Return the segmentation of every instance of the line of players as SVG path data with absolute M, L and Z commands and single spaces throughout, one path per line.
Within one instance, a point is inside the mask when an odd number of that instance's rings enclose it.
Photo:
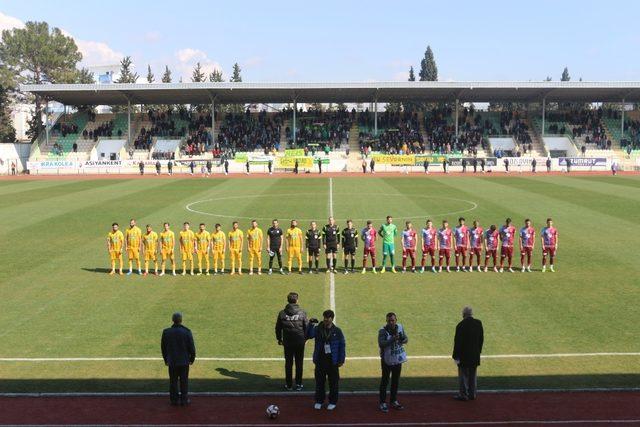
M 283 246 L 288 256 L 288 273 L 292 272 L 293 262 L 297 261 L 298 273 L 303 274 L 302 255 L 306 248 L 308 273 L 318 273 L 321 247 L 325 252 L 327 272 L 337 272 L 337 255 L 341 245 L 343 249 L 344 273 L 355 272 L 355 261 L 359 240 L 363 241 L 362 275 L 367 272 L 367 259 L 370 259 L 372 273 L 385 273 L 387 257 L 390 262 L 390 271 L 395 273 L 395 238 L 401 233 L 402 255 L 402 272 L 406 272 L 409 260 L 411 272 L 424 272 L 427 268 L 434 272 L 450 271 L 451 253 L 455 259 L 455 270 L 464 272 L 488 271 L 491 259 L 493 271 L 502 272 L 506 268 L 513 273 L 513 256 L 516 234 L 519 238 L 521 272 L 531 272 L 532 258 L 536 236 L 531 220 L 526 219 L 522 228 L 517 231 L 509 217 L 499 229 L 495 224 L 484 230 L 478 220 L 473 221 L 473 227 L 467 227 L 464 218 L 459 218 L 457 226 L 451 229 L 447 220 L 442 221 L 442 228 L 436 229 L 429 219 L 421 231 L 422 258 L 420 268 L 416 264 L 418 234 L 410 221 L 406 221 L 404 230 L 399 233 L 392 217 L 388 216 L 377 231 L 370 220 L 360 233 L 348 219 L 346 228 L 340 230 L 332 216 L 322 229 L 318 229 L 316 221 L 312 221 L 306 234 L 299 228 L 296 220 L 292 220 L 286 231 L 281 229 L 276 218 L 266 233 L 267 250 L 269 257 L 268 275 L 273 272 L 274 260 L 277 260 L 280 273 L 285 274 L 282 261 Z M 241 230 L 237 221 L 233 222 L 231 231 L 225 234 L 217 223 L 214 232 L 207 231 L 205 224 L 201 223 L 197 232 L 192 231 L 187 221 L 177 236 L 182 264 L 182 275 L 189 273 L 194 276 L 194 258 L 198 261 L 198 275 L 209 275 L 212 261 L 214 274 L 225 273 L 225 254 L 229 249 L 230 274 L 242 274 L 242 254 L 245 243 L 249 257 L 249 275 L 254 274 L 254 264 L 258 275 L 262 274 L 262 254 L 266 237 L 254 219 L 246 233 Z M 128 275 L 133 273 L 133 262 L 137 263 L 138 273 L 148 275 L 150 262 L 154 263 L 155 274 L 164 275 L 167 261 L 171 264 L 172 275 L 176 275 L 175 247 L 176 239 L 169 223 L 164 223 L 162 232 L 158 234 L 148 224 L 144 235 L 133 219 L 124 234 L 114 222 L 106 240 L 111 262 L 111 274 L 116 274 L 116 262 L 119 262 L 119 274 L 123 274 L 123 248 L 126 248 L 129 264 Z M 542 272 L 546 271 L 548 259 L 550 271 L 554 271 L 554 262 L 558 246 L 558 233 L 550 217 L 541 231 L 542 261 Z M 382 239 L 382 263 L 378 271 L 376 264 L 376 241 Z M 160 252 L 161 270 L 157 266 Z M 144 274 L 140 263 L 144 258 Z M 480 262 L 484 251 L 484 265 Z M 429 257 L 432 266 L 426 265 Z

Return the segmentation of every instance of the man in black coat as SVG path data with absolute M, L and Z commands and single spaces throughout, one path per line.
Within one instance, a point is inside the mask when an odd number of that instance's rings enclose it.
M 454 347 L 452 357 L 458 366 L 459 386 L 459 393 L 454 398 L 462 401 L 473 400 L 476 398 L 477 376 L 477 368 L 480 364 L 480 355 L 482 350 L 484 337 L 482 324 L 480 320 L 473 318 L 472 307 L 465 307 L 462 312 L 463 320 L 457 324 L 454 341 Z
M 161 348 L 164 361 L 168 367 L 170 382 L 170 401 L 172 405 L 187 405 L 191 402 L 188 398 L 188 383 L 189 365 L 193 364 L 196 356 L 196 352 L 193 337 L 191 331 L 182 324 L 182 313 L 174 313 L 172 317 L 173 325 L 169 328 L 163 330 L 161 342 Z M 179 385 L 180 396 L 178 392 L 178 385 Z
M 295 391 L 301 391 L 303 387 L 302 382 L 304 355 L 304 351 L 306 339 L 306 332 L 308 325 L 307 314 L 298 306 L 298 294 L 294 292 L 290 292 L 287 297 L 288 303 L 283 310 L 279 312 L 277 319 L 275 328 L 276 338 L 279 345 L 283 345 L 285 358 L 285 375 L 286 379 L 285 390 L 289 391 L 293 389 L 293 382 L 292 373 L 294 361 L 295 360 L 296 371 L 295 376 Z

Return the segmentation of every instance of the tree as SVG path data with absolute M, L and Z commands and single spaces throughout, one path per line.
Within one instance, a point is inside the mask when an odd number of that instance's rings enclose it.
M 209 77 L 209 81 L 212 82 L 224 82 L 223 76 L 221 71 L 217 69 L 215 69 L 210 73 Z
M 421 81 L 438 81 L 438 74 L 437 67 L 433 53 L 431 47 L 427 46 L 424 57 L 421 61 L 421 67 L 419 75 Z
M 561 78 L 560 80 L 566 82 L 566 81 L 570 81 L 570 77 L 567 66 L 565 67 L 562 73 Z
M 201 64 L 202 63 L 198 62 L 195 67 L 192 74 L 192 79 L 191 77 L 192 82 L 204 82 L 205 80 L 206 75 L 205 74 L 202 70 Z
M 155 77 L 153 73 L 152 72 L 150 65 L 148 65 L 148 70 L 146 79 L 149 84 L 154 83 L 155 79 Z
M 11 99 L 11 95 L 15 88 L 15 82 L 14 77 L 9 70 L 0 63 L 0 143 L 10 143 L 15 142 L 15 129 L 12 124 L 10 111 Z
M 171 76 L 171 72 L 167 65 L 165 65 L 165 71 L 161 79 L 162 83 L 171 83 L 172 79 Z
M 407 103 L 402 103 L 402 109 L 406 111 L 413 111 L 417 108 L 417 104 L 414 102 L 405 102 Z M 409 74 L 408 81 L 414 82 L 416 79 L 413 66 L 411 66 L 409 72 Z M 399 107 L 396 111 L 400 111 Z M 389 107 L 386 108 L 389 109 Z
M 50 28 L 46 22 L 31 22 L 26 23 L 24 28 L 17 28 L 2 31 L 2 41 L 0 45 L 0 61 L 3 69 L 7 69 L 15 76 L 16 84 L 73 83 L 77 77 L 75 66 L 83 58 L 72 38 L 64 35 L 59 28 Z M 42 115 L 42 99 L 38 96 L 33 97 L 16 92 L 14 98 L 24 101 L 35 100 L 35 110 L 27 134 L 33 142 L 43 130 Z
M 416 81 L 414 70 L 413 66 L 411 66 L 409 72 L 409 76 L 408 81 Z
M 242 82 L 241 71 L 241 69 L 238 63 L 235 63 L 233 67 L 232 76 L 230 80 L 232 82 Z
M 133 64 L 130 56 L 126 56 L 121 60 L 120 75 L 118 79 L 117 79 L 115 83 L 136 83 L 139 77 L 139 75 L 132 70 Z
M 82 68 L 76 72 L 76 83 L 81 84 L 94 84 L 95 82 L 94 74 L 86 68 Z M 92 105 L 80 105 L 77 110 L 95 111 L 95 107 Z

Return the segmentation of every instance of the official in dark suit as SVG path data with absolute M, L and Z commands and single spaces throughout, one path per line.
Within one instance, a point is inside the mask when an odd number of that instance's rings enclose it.
M 481 321 L 473 318 L 473 312 L 471 307 L 465 307 L 462 313 L 463 319 L 456 327 L 454 342 L 454 347 L 452 357 L 458 366 L 459 386 L 459 393 L 454 397 L 460 401 L 474 400 L 476 397 L 477 379 L 477 368 L 480 364 L 480 357 L 484 341 L 483 327 Z
M 172 405 L 188 405 L 190 402 L 188 398 L 188 383 L 189 365 L 194 364 L 196 353 L 193 337 L 191 331 L 182 324 L 182 313 L 174 313 L 172 317 L 173 325 L 163 331 L 161 342 L 161 348 L 164 361 L 168 367 L 170 382 L 170 400 Z

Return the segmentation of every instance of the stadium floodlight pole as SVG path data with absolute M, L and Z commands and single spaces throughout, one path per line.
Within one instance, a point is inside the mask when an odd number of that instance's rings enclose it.
M 455 139 L 456 145 L 458 142 L 458 137 L 459 117 L 459 100 L 460 99 L 456 98 L 455 103 Z
M 542 123 L 541 136 L 544 137 L 545 129 L 545 117 L 546 101 L 546 97 L 543 97 L 542 108 Z

